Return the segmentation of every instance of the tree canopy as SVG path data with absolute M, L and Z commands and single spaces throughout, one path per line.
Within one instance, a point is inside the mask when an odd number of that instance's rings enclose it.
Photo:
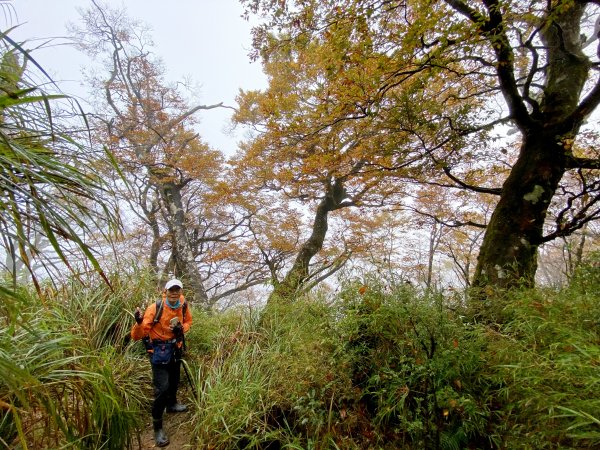
M 253 119 L 262 113 L 265 127 L 260 139 L 285 135 L 291 148 L 318 148 L 313 142 L 328 142 L 344 127 L 354 139 L 359 135 L 360 144 L 355 146 L 344 142 L 325 157 L 315 158 L 311 165 L 341 170 L 346 165 L 388 184 L 415 183 L 496 196 L 496 206 L 486 225 L 473 284 L 503 287 L 533 283 L 537 265 L 537 248 L 545 242 L 572 233 L 599 216 L 598 152 L 591 145 L 579 145 L 585 125 L 600 101 L 600 85 L 597 74 L 597 57 L 581 36 L 590 32 L 598 12 L 595 3 L 571 0 L 543 3 L 484 1 L 472 4 L 460 1 L 337 1 L 319 2 L 243 0 L 249 13 L 265 19 L 254 31 L 255 58 L 261 58 L 270 77 L 270 88 L 262 94 L 249 92 L 245 98 L 259 104 L 245 116 Z M 495 143 L 492 137 L 508 127 L 517 131 L 513 148 L 509 137 Z M 488 172 L 496 170 L 501 179 L 489 178 Z M 579 184 L 569 183 L 570 173 L 575 174 Z M 312 156 L 306 152 L 305 163 Z M 263 150 L 270 146 L 257 144 Z
M 253 57 L 261 61 L 269 82 L 265 90 L 240 91 L 233 121 L 251 130 L 234 156 L 208 146 L 195 129 L 197 113 L 224 106 L 192 103 L 178 84 L 168 82 L 146 29 L 122 12 L 93 2 L 82 14 L 81 26 L 71 29 L 83 50 L 101 64 L 89 72 L 87 81 L 95 96 L 89 116 L 93 147 L 108 150 L 117 166 L 96 162 L 90 167 L 111 183 L 111 202 L 121 201 L 126 233 L 114 244 L 127 256 L 146 262 L 158 279 L 174 274 L 184 279 L 196 299 L 210 308 L 218 300 L 260 284 L 272 283 L 274 296 L 291 299 L 346 267 L 351 271 L 385 267 L 430 288 L 444 277 L 435 278 L 433 266 L 445 262 L 462 286 L 481 288 L 533 285 L 540 245 L 584 232 L 600 213 L 596 119 L 594 113 L 600 96 L 595 19 L 600 14 L 596 3 L 570 0 L 539 4 L 493 2 L 335 0 L 324 2 L 300 1 L 242 0 L 248 15 L 256 16 Z M 402 249 L 385 244 L 384 235 L 402 242 Z

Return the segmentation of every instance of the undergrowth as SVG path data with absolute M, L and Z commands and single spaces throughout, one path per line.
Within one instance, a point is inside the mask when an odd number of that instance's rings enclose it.
M 374 277 L 347 281 L 335 298 L 304 297 L 288 303 L 272 304 L 258 314 L 236 309 L 210 314 L 193 306 L 194 324 L 188 336 L 187 362 L 198 396 L 193 399 L 190 440 L 194 449 L 231 449 L 588 449 L 600 447 L 600 334 L 599 269 L 594 261 L 581 267 L 570 287 L 557 291 L 541 289 L 511 292 L 496 323 L 476 323 L 461 305 L 439 294 L 425 294 L 407 285 L 388 286 Z M 75 283 L 46 293 L 43 299 L 24 288 L 15 293 L 2 289 L 0 341 L 0 448 L 69 448 L 102 449 L 134 448 L 151 399 L 149 371 L 142 352 L 126 340 L 135 306 L 153 301 L 153 287 L 137 274 L 134 280 L 115 277 L 113 293 L 99 282 L 86 289 Z
M 590 285 L 590 275 L 561 291 L 533 290 L 511 293 L 502 314 L 504 322 L 480 324 L 473 322 L 462 308 L 440 295 L 424 295 L 409 286 L 386 287 L 374 279 L 350 280 L 332 303 L 316 298 L 301 298 L 290 304 L 270 305 L 260 319 L 231 319 L 231 312 L 225 322 L 239 324 L 222 328 L 223 334 L 214 334 L 212 349 L 198 361 L 198 381 L 203 387 L 194 421 L 200 448 L 301 448 L 305 449 L 422 448 L 438 449 L 493 448 L 529 449 L 558 448 L 587 449 L 599 446 L 599 339 L 600 306 L 596 292 Z M 212 316 L 208 329 L 219 329 L 220 316 Z M 593 263 L 581 269 L 595 274 Z

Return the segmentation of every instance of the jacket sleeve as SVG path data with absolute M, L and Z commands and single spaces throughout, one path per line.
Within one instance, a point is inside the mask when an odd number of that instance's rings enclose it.
M 138 325 L 136 321 L 131 330 L 131 336 L 133 340 L 139 340 L 148 335 L 152 327 L 154 318 L 156 313 L 156 304 L 154 301 L 146 310 L 144 314 L 142 323 Z
M 190 306 L 188 302 L 185 316 L 183 320 L 183 327 L 184 333 L 188 332 L 191 327 L 193 319 L 192 318 L 192 314 Z

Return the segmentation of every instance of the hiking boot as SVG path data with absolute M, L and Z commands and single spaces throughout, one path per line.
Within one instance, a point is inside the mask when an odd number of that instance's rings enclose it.
M 179 403 L 175 403 L 174 405 L 166 407 L 166 411 L 169 413 L 178 413 L 187 411 L 187 406 L 183 404 Z
M 162 419 L 153 419 L 153 426 L 155 443 L 157 447 L 163 447 L 169 445 L 169 440 L 166 434 L 163 430 L 163 423 Z
M 155 443 L 157 447 L 163 447 L 168 445 L 169 444 L 169 440 L 166 434 L 163 430 L 162 428 L 159 429 L 154 431 L 154 435 Z

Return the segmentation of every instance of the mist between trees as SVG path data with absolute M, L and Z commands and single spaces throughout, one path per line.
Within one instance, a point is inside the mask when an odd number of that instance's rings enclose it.
M 599 189 L 596 109 L 600 96 L 595 22 L 600 12 L 594 2 L 562 1 L 532 9 L 524 3 L 501 4 L 493 1 L 477 6 L 454 0 L 424 3 L 339 1 L 318 5 L 295 2 L 241 1 L 255 22 L 252 57 L 261 62 L 270 84 L 262 91 L 240 91 L 235 105 L 192 103 L 183 83 L 168 79 L 145 28 L 134 19 L 93 0 L 68 32 L 93 62 L 83 78 L 90 94 L 85 107 L 64 95 L 35 61 L 35 50 L 4 36 L 2 65 L 4 146 L 2 222 L 5 271 L 15 285 L 45 277 L 58 281 L 67 272 L 78 274 L 149 268 L 159 287 L 171 274 L 183 279 L 190 300 L 208 310 L 241 302 L 289 301 L 315 288 L 333 291 L 340 285 L 336 278 L 378 271 L 383 278 L 410 283 L 425 290 L 452 289 L 471 299 L 490 298 L 507 288 L 565 284 L 586 252 L 597 247 Z M 219 108 L 231 108 L 233 124 L 248 131 L 234 155 L 210 147 L 196 131 L 197 114 Z
M 0 446 L 8 448 L 140 448 L 151 391 L 145 351 L 127 342 L 134 308 L 153 301 L 167 277 L 180 277 L 197 325 L 189 333 L 189 416 L 180 434 L 197 448 L 432 448 L 598 448 L 599 336 L 598 267 L 599 163 L 596 109 L 600 98 L 597 3 L 571 0 L 551 2 L 376 1 L 348 0 L 321 2 L 241 0 L 255 22 L 252 57 L 261 63 L 270 84 L 262 91 L 240 91 L 235 104 L 196 104 L 187 96 L 185 84 L 168 80 L 143 27 L 119 11 L 92 0 L 69 32 L 92 61 L 83 80 L 90 90 L 85 104 L 60 91 L 27 42 L 15 42 L 9 30 L 0 37 L 0 220 L 3 274 L 0 296 Z M 231 107 L 234 124 L 248 133 L 233 155 L 209 146 L 195 129 L 200 111 L 209 112 Z

